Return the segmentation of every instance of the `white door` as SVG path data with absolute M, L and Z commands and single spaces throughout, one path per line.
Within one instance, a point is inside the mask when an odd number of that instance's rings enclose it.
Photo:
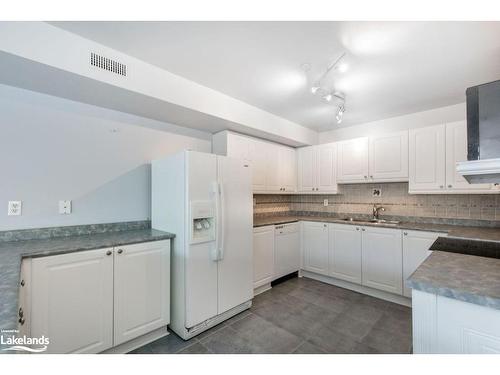
M 286 147 L 280 147 L 279 153 L 280 157 L 279 170 L 281 182 L 282 187 L 284 192 L 295 192 L 297 184 L 297 169 L 296 152 L 294 148 Z
M 169 324 L 170 304 L 170 241 L 157 241 L 119 247 L 115 248 L 114 255 L 114 340 L 115 346 Z
M 222 225 L 220 229 L 220 255 L 218 263 L 218 315 L 253 298 L 253 247 L 252 243 L 253 235 L 253 213 L 251 172 L 241 160 L 218 156 L 218 174 L 220 186 L 220 221 Z
M 43 335 L 49 338 L 50 342 L 47 353 L 97 353 L 110 348 L 113 344 L 113 249 L 110 248 L 37 258 L 32 259 L 32 276 L 31 337 L 39 337 Z
M 280 170 L 280 160 L 282 157 L 280 153 L 281 146 L 265 143 L 265 149 L 267 161 L 266 166 L 266 191 L 273 192 L 279 192 L 283 187 L 283 181 L 282 177 L 283 173 Z
M 290 224 L 277 225 L 275 228 L 275 270 L 273 279 L 276 279 L 294 272 L 298 271 L 300 267 L 300 238 L 299 223 L 292 223 Z
M 208 319 L 217 315 L 217 280 L 218 276 L 217 261 L 214 255 L 215 241 L 191 244 L 188 236 L 186 236 L 185 273 L 186 304 L 185 308 L 186 328 L 192 327 Z M 215 188 L 217 181 L 217 155 L 195 152 L 187 152 L 187 170 L 188 202 L 195 201 L 215 201 Z M 186 228 L 191 228 L 192 224 L 189 220 L 189 214 L 186 220 Z M 215 223 L 218 229 L 220 223 Z M 189 210 L 189 205 L 185 210 Z
M 338 156 L 338 169 L 337 182 L 353 182 L 368 181 L 369 168 L 368 161 L 368 137 L 363 137 L 340 142 L 337 144 Z
M 439 236 L 442 236 L 446 234 L 435 232 L 411 231 L 403 231 L 403 294 L 407 297 L 411 297 L 411 289 L 405 286 L 405 282 L 409 277 L 432 252 L 429 249 L 434 242 Z
M 362 242 L 361 227 L 350 225 L 330 224 L 329 229 L 329 263 L 330 275 L 334 277 L 354 283 L 361 284 L 362 252 Z
M 378 181 L 408 181 L 408 131 L 404 131 L 385 135 L 370 137 L 369 146 L 369 176 L 371 180 Z
M 337 193 L 337 188 L 336 173 L 337 155 L 336 144 L 332 143 L 316 146 L 317 164 L 316 162 L 317 180 L 316 186 L 318 191 L 326 193 Z
M 457 122 L 446 124 L 446 186 L 447 190 L 473 191 L 480 190 L 488 191 L 492 189 L 490 184 L 469 184 L 465 178 L 456 171 L 456 162 L 467 161 L 467 129 L 465 121 L 459 121 Z
M 315 152 L 316 148 L 313 146 L 308 147 L 298 148 L 298 188 L 299 192 L 310 192 L 315 191 L 316 183 L 316 171 Z
M 397 294 L 402 294 L 402 247 L 401 230 L 382 228 L 362 227 L 362 285 L 378 289 Z
M 328 275 L 328 224 L 317 222 L 303 222 L 303 241 L 304 269 L 308 271 L 314 272 L 319 274 Z
M 275 242 L 274 225 L 262 227 L 254 228 L 253 233 L 253 264 L 254 284 L 254 288 L 271 283 L 274 273 L 274 258 Z
M 251 163 L 252 173 L 252 184 L 254 192 L 261 192 L 266 190 L 266 181 L 267 159 L 267 149 L 265 143 L 257 140 L 249 139 L 249 150 Z
M 409 192 L 432 192 L 445 190 L 445 125 L 438 125 L 436 126 L 414 129 L 410 129 L 409 134 Z

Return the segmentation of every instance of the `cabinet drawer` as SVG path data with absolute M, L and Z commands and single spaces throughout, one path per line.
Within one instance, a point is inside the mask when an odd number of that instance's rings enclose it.
M 297 222 L 298 223 L 293 223 L 276 225 L 275 228 L 275 234 L 277 235 L 281 234 L 294 233 L 299 231 L 299 223 Z

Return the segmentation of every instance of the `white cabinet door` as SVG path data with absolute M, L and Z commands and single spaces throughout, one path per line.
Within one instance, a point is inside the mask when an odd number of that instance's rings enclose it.
M 266 191 L 271 192 L 280 192 L 283 187 L 282 182 L 282 178 L 283 174 L 280 170 L 280 162 L 283 157 L 280 152 L 281 148 L 282 147 L 270 144 L 266 143 L 264 147 L 266 151 L 267 158 L 266 173 Z
M 300 267 L 300 238 L 299 223 L 290 223 L 292 224 L 275 225 L 275 260 L 274 275 L 273 279 L 276 279 L 294 272 L 298 271 Z
M 303 241 L 304 269 L 308 271 L 314 272 L 319 274 L 328 275 L 328 224 L 317 222 L 303 222 Z
M 250 152 L 250 145 L 249 138 L 228 132 L 227 137 L 227 156 L 234 158 L 242 159 L 247 161 L 251 161 Z
M 170 241 L 157 241 L 115 248 L 114 281 L 114 342 L 115 346 L 169 324 L 170 278 Z
M 456 168 L 456 163 L 458 162 L 467 160 L 467 129 L 465 121 L 460 121 L 458 122 L 450 123 L 446 124 L 446 186 L 447 190 L 472 191 L 476 191 L 480 190 L 489 191 L 491 190 L 491 184 L 469 184 L 462 175 L 458 174 Z
M 429 249 L 432 244 L 439 236 L 442 236 L 446 234 L 435 232 L 411 231 L 403 231 L 403 294 L 407 297 L 411 297 L 411 289 L 404 286 L 405 282 L 408 278 L 432 252 Z
M 369 176 L 372 181 L 408 181 L 408 130 L 390 134 L 370 137 L 369 144 Z
M 445 187 L 445 125 L 438 125 L 436 126 L 414 129 L 409 130 L 409 192 L 423 192 L 444 191 Z
M 31 337 L 39 337 L 43 335 L 49 338 L 50 342 L 47 353 L 97 353 L 110 348 L 113 344 L 113 249 L 101 249 L 54 256 L 36 258 L 32 259 Z
M 353 182 L 368 181 L 369 170 L 368 159 L 368 137 L 363 137 L 340 142 L 337 144 L 338 156 L 338 170 L 337 181 L 342 183 Z
M 265 143 L 257 140 L 248 139 L 249 145 L 249 156 L 252 172 L 252 187 L 254 192 L 261 192 L 266 191 L 266 181 L 267 165 L 268 161 L 267 148 Z
M 402 249 L 401 230 L 384 228 L 362 227 L 362 285 L 378 289 L 397 294 L 402 294 Z
M 335 224 L 330 224 L 329 231 L 329 263 L 330 275 L 334 277 L 354 283 L 360 284 L 362 280 L 361 276 L 362 266 L 362 238 L 361 231 L 359 226 Z
M 274 226 L 266 226 L 262 227 L 254 228 L 253 233 L 253 264 L 254 284 L 254 288 L 257 288 L 271 282 L 274 274 L 275 240 Z
M 316 185 L 318 191 L 325 193 L 337 193 L 337 188 L 336 173 L 337 155 L 336 144 L 331 143 L 319 146 L 315 146 L 317 158 L 316 167 L 317 180 Z
M 281 186 L 284 192 L 295 192 L 297 184 L 297 168 L 296 153 L 295 149 L 288 147 L 279 147 L 279 169 L 281 184 Z
M 311 192 L 315 191 L 316 183 L 316 149 L 314 145 L 309 147 L 299 148 L 297 152 L 298 154 L 298 192 Z

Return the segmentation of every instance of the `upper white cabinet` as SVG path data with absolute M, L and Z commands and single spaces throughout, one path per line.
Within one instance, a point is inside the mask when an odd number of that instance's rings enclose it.
M 212 151 L 217 154 L 243 159 L 248 162 L 252 170 L 252 184 L 254 193 L 291 193 L 296 191 L 297 185 L 297 167 L 296 152 L 294 148 L 272 143 L 226 131 L 223 131 L 213 135 L 212 142 Z
M 378 289 L 397 294 L 402 294 L 402 257 L 401 230 L 385 228 L 362 227 L 362 285 Z
M 319 222 L 302 222 L 302 242 L 303 264 L 303 268 L 308 271 L 314 272 L 319 274 L 328 275 L 329 268 L 328 263 L 329 256 L 328 251 L 328 224 Z
M 364 137 L 338 142 L 338 171 L 337 182 L 342 183 L 375 182 L 383 182 L 408 181 L 408 131 L 399 132 L 368 137 Z
M 369 154 L 368 149 L 369 141 L 367 137 L 363 137 L 345 141 L 337 142 L 338 152 L 338 170 L 337 181 L 342 183 L 351 182 L 363 182 L 368 181 L 369 171 L 369 164 L 368 160 Z
M 253 261 L 254 283 L 254 289 L 271 283 L 274 272 L 275 240 L 274 225 L 269 226 L 259 227 L 253 229 Z
M 403 284 L 409 277 L 432 252 L 430 248 L 433 243 L 438 237 L 447 235 L 443 233 L 418 231 L 403 231 Z M 411 289 L 403 285 L 403 295 L 407 297 L 411 297 Z
M 369 179 L 373 181 L 408 181 L 408 131 L 399 132 L 385 135 L 373 136 L 369 138 Z
M 330 275 L 334 277 L 354 283 L 361 284 L 361 278 L 362 240 L 361 229 L 359 226 L 335 224 L 331 224 L 329 228 L 329 259 Z
M 444 190 L 445 186 L 445 148 L 446 144 L 445 137 L 446 129 L 445 125 L 438 125 L 436 126 L 414 129 L 409 130 L 409 191 L 414 192 L 435 191 Z
M 416 193 L 484 193 L 495 192 L 490 184 L 470 184 L 456 172 L 456 162 L 467 160 L 467 143 L 466 124 L 463 120 L 455 123 L 442 124 L 428 127 L 413 129 L 409 130 L 409 193 Z
M 337 193 L 336 172 L 336 157 L 337 155 L 336 144 L 332 143 L 317 146 L 303 147 L 298 150 L 298 191 L 302 193 Z

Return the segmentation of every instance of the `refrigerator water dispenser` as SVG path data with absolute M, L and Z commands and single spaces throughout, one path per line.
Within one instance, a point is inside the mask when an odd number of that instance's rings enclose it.
M 214 241 L 215 239 L 215 211 L 213 201 L 193 201 L 190 203 L 191 217 L 190 215 L 191 236 L 190 243 L 198 243 Z

